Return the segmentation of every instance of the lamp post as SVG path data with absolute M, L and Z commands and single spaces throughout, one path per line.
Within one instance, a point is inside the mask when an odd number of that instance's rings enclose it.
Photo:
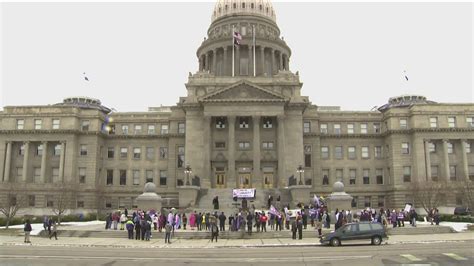
M 299 173 L 299 181 L 298 185 L 303 185 L 302 178 L 302 173 L 304 173 L 304 169 L 302 165 L 299 165 L 298 169 L 297 167 L 297 173 Z
M 184 172 L 186 175 L 186 185 L 188 186 L 190 185 L 189 176 L 192 172 L 192 170 L 190 166 L 188 165 L 187 165 L 184 171 Z

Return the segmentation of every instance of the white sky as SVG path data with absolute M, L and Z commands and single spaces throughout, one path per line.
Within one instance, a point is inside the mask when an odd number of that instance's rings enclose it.
M 186 96 L 185 85 L 189 73 L 198 70 L 196 51 L 206 35 L 215 2 L 169 3 L 160 2 L 134 3 L 56 3 L 1 3 L 1 75 L 0 106 L 55 104 L 70 96 L 87 96 L 100 99 L 104 105 L 122 111 L 145 111 L 149 106 L 174 105 L 180 96 Z M 382 106 L 390 97 L 405 94 L 420 94 L 439 102 L 474 102 L 473 79 L 473 3 L 335 3 L 307 2 L 303 3 L 275 2 L 274 6 L 282 35 L 292 50 L 290 70 L 299 72 L 303 87 L 302 94 L 308 96 L 315 105 L 339 105 L 344 110 L 369 110 L 374 106 Z M 90 82 L 84 81 L 82 72 L 87 72 Z M 402 76 L 405 69 L 410 80 L 406 82 Z

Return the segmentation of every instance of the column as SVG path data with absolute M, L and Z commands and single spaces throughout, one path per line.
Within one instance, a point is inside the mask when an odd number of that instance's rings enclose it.
M 236 46 L 235 49 L 235 76 L 240 76 L 240 46 Z
M 448 181 L 450 180 L 450 176 L 449 159 L 447 147 L 448 140 L 444 139 L 442 140 L 443 144 L 443 154 L 444 172 L 445 180 Z
M 223 58 L 223 76 L 228 75 L 227 66 L 227 54 L 228 48 L 227 46 L 222 49 L 224 49 Z
M 202 56 L 199 56 L 198 60 L 199 62 L 199 71 L 202 71 L 203 69 L 203 60 Z
M 260 149 L 261 145 L 260 138 L 260 117 L 258 116 L 252 116 L 253 134 L 253 177 L 251 180 L 251 184 L 250 182 L 251 187 L 255 187 L 258 188 L 263 187 L 263 182 L 261 172 L 261 164 L 260 166 L 261 158 L 261 153 Z
M 43 148 L 43 150 L 41 164 L 41 174 L 40 179 L 41 183 L 45 183 L 46 171 L 47 153 L 48 149 L 47 147 L 48 143 L 49 142 L 46 141 L 42 142 Z
M 253 58 L 252 51 L 253 53 L 252 47 L 250 44 L 248 47 L 248 76 L 253 76 Z
M 425 177 L 427 181 L 431 181 L 432 180 L 431 169 L 431 163 L 429 146 L 430 144 L 430 140 L 424 140 L 424 145 L 425 161 L 426 177 Z
M 204 69 L 205 71 L 209 71 L 210 70 L 209 65 L 209 55 L 207 51 L 205 54 L 205 62 Z
M 469 171 L 467 155 L 466 149 L 467 145 L 467 140 L 463 139 L 462 141 L 461 139 L 462 158 L 462 164 L 464 176 L 465 180 L 469 180 Z M 472 150 L 472 147 L 471 148 Z
M 217 49 L 214 49 L 213 52 L 213 63 L 212 67 L 214 75 L 216 75 L 217 71 Z
M 65 153 L 65 145 L 66 145 L 65 141 L 61 141 L 61 152 L 60 157 L 59 174 L 59 181 L 63 182 L 64 180 L 64 171 Z
M 278 133 L 277 131 L 278 137 L 278 144 L 277 142 L 278 148 L 278 178 L 274 177 L 275 178 L 274 183 L 274 187 L 277 188 L 280 183 L 281 182 L 283 186 L 287 186 L 288 184 L 288 180 L 286 180 L 287 176 L 285 176 L 285 141 L 284 116 L 280 114 L 277 118 L 278 124 Z
M 24 156 L 22 174 L 22 182 L 26 182 L 27 178 L 28 171 L 29 152 L 29 141 L 27 141 L 23 144 L 25 145 L 24 150 Z
M 235 174 L 235 121 L 235 116 L 228 116 L 227 118 L 229 126 L 228 129 L 228 160 L 228 170 L 229 185 L 231 181 L 235 181 L 234 182 L 233 186 L 238 187 L 237 180 Z
M 211 140 L 211 117 L 209 116 L 204 116 L 203 119 L 203 136 L 204 140 L 203 147 L 203 153 L 204 151 L 203 158 L 204 162 L 203 163 L 203 178 L 214 178 L 211 174 L 211 167 L 210 163 L 211 157 L 211 145 L 212 141 Z M 192 177 L 189 178 L 192 179 Z
M 279 70 L 284 70 L 283 67 L 283 55 L 281 50 L 279 53 Z
M 260 47 L 261 61 L 261 75 L 264 76 L 265 76 L 265 58 L 264 47 L 262 46 Z
M 291 70 L 289 68 L 289 58 L 287 54 L 285 57 L 285 70 L 287 71 Z
M 5 168 L 3 180 L 4 182 L 8 182 L 10 177 L 11 160 L 11 156 L 12 142 L 7 142 L 6 156 L 5 161 Z
M 275 71 L 275 51 L 272 47 L 271 49 L 271 72 L 270 77 L 271 75 L 272 77 L 275 72 L 274 69 Z

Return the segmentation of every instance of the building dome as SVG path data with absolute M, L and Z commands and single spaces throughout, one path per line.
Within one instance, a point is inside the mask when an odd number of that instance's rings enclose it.
M 212 22 L 221 17 L 229 16 L 237 14 L 242 14 L 257 15 L 265 17 L 276 23 L 276 18 L 273 6 L 269 0 L 218 0 L 215 6 L 214 10 L 212 14 Z

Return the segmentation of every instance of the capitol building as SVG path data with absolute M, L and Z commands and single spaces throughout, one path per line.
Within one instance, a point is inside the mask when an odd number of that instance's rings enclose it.
M 190 73 L 186 85 L 187 94 L 179 98 L 175 106 L 151 108 L 146 112 L 112 112 L 112 107 L 103 106 L 100 100 L 86 97 L 70 97 L 59 103 L 36 106 L 5 106 L 0 116 L 0 199 L 4 201 L 9 189 L 16 185 L 26 191 L 28 207 L 36 214 L 53 209 L 58 194 L 66 191 L 74 196 L 70 209 L 89 211 L 136 207 L 135 200 L 147 182 L 154 182 L 165 207 L 210 209 L 212 198 L 217 195 L 224 206 L 231 207 L 233 188 L 256 188 L 256 208 L 265 207 L 267 195 L 280 196 L 284 204 L 296 202 L 291 188 L 304 188 L 302 196 L 308 203 L 314 194 L 328 196 L 335 182 L 340 180 L 345 186 L 345 191 L 353 197 L 352 208 L 357 209 L 368 207 L 403 208 L 405 204 L 414 202 L 413 184 L 430 181 L 445 181 L 452 184 L 474 179 L 474 103 L 438 103 L 419 95 L 394 96 L 374 111 L 342 111 L 337 107 L 320 106 L 305 95 L 298 73 L 291 70 L 291 49 L 281 37 L 274 8 L 268 0 L 218 0 L 213 11 L 207 36 L 197 49 L 198 67 L 196 73 Z M 452 207 L 464 205 L 462 192 L 447 188 L 443 193 L 443 206 Z

